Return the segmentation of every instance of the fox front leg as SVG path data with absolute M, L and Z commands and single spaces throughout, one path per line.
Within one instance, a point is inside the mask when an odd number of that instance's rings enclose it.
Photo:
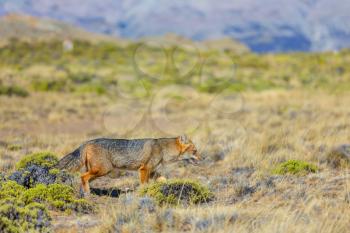
M 139 169 L 140 180 L 141 184 L 147 183 L 149 180 L 150 174 L 150 170 L 146 164 L 142 164 L 140 168 Z

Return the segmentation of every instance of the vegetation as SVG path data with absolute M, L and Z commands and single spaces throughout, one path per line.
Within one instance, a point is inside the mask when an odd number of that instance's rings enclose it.
M 159 182 L 151 184 L 145 187 L 140 190 L 140 194 L 143 196 L 147 195 L 154 198 L 159 204 L 168 204 L 172 205 L 185 204 L 196 204 L 208 202 L 213 199 L 213 193 L 209 191 L 209 189 L 203 186 L 199 183 L 195 181 L 175 179 L 176 180 L 171 180 L 164 182 Z
M 0 48 L 0 78 L 2 87 L 19 86 L 30 94 L 25 98 L 0 95 L 0 187 L 2 232 L 11 227 L 22 232 L 59 230 L 63 232 L 77 231 L 96 232 L 248 232 L 349 232 L 350 198 L 348 186 L 348 147 L 329 154 L 330 149 L 349 142 L 349 105 L 350 51 L 315 53 L 263 54 L 244 53 L 239 55 L 229 51 L 201 50 L 199 56 L 186 48 L 152 47 L 131 42 L 127 46 L 111 43 L 91 43 L 75 40 L 73 51 L 62 50 L 62 41 L 30 42 L 13 41 Z M 91 183 L 93 193 L 110 197 L 91 196 L 85 200 L 79 199 L 77 192 L 72 192 L 70 178 L 61 181 L 61 171 L 52 167 L 58 158 L 43 155 L 26 158 L 22 152 L 42 150 L 52 151 L 62 154 L 67 153 L 86 140 L 103 136 L 124 138 L 149 137 L 163 137 L 185 133 L 189 133 L 201 154 L 202 160 L 196 167 L 183 161 L 165 168 L 162 175 L 176 179 L 197 180 L 209 187 L 211 195 L 204 194 L 209 190 L 196 181 L 199 187 L 185 180 L 169 185 L 172 181 L 139 186 L 138 172 L 116 172 L 117 179 L 111 180 L 106 176 Z M 30 205 L 45 206 L 45 210 L 35 207 L 34 213 L 41 217 L 30 217 L 25 210 Z M 90 212 L 90 197 L 96 205 L 95 212 Z M 179 89 L 167 90 L 173 84 L 179 85 Z M 47 219 L 49 211 L 53 222 Z M 114 198 L 109 190 L 114 190 Z M 71 216 L 61 216 L 71 212 Z
M 49 232 L 51 224 L 51 219 L 46 208 L 43 204 L 35 203 L 35 202 L 25 205 L 24 202 L 14 198 L 6 198 L 0 200 L 0 232 L 12 233 L 33 232 Z
M 57 156 L 50 152 L 38 152 L 40 153 L 36 153 L 28 155 L 24 157 L 16 164 L 16 168 L 19 169 L 25 168 L 30 166 L 31 165 L 37 165 L 46 168 L 50 168 L 57 164 L 58 160 Z
M 20 160 L 16 166 L 19 170 L 11 174 L 7 180 L 6 176 L 1 176 L 0 185 L 0 231 L 12 233 L 23 232 L 50 232 L 51 220 L 48 210 L 63 211 L 67 213 L 75 212 L 80 213 L 89 213 L 93 212 L 93 206 L 87 200 L 77 198 L 74 189 L 69 185 L 64 184 L 65 179 L 72 178 L 70 174 L 64 174 L 57 169 L 52 168 L 58 161 L 57 157 L 53 154 L 49 152 L 42 152 L 29 155 Z
M 48 209 L 52 210 L 65 211 L 69 213 L 73 211 L 81 213 L 89 213 L 93 211 L 92 205 L 87 201 L 83 199 L 76 199 L 73 188 L 69 186 L 61 184 L 55 184 L 47 185 L 40 184 L 32 188 L 27 189 L 13 181 L 4 181 L 0 183 L 0 207 L 0 229 L 4 232 L 26 232 L 31 230 L 44 231 L 48 231 L 51 219 L 48 213 Z
M 333 148 L 333 149 L 327 153 L 326 160 L 328 164 L 334 168 L 345 168 L 350 167 L 350 145 L 341 145 L 336 148 Z
M 15 96 L 23 97 L 27 97 L 29 95 L 28 91 L 18 86 L 4 86 L 0 84 L 0 95 Z
M 287 174 L 300 175 L 304 175 L 310 173 L 314 173 L 318 171 L 318 169 L 316 165 L 311 164 L 304 161 L 296 160 L 289 160 L 287 161 L 282 163 L 277 166 L 273 171 L 274 174 L 283 175 Z
M 0 199 L 12 198 L 24 202 L 25 205 L 28 205 L 32 203 L 41 203 L 50 209 L 58 210 L 63 211 L 73 211 L 83 213 L 90 213 L 93 209 L 91 204 L 85 200 L 77 198 L 72 187 L 67 185 L 61 184 L 48 184 L 50 185 L 39 184 L 32 188 L 27 189 L 23 186 L 12 180 L 2 181 L 0 184 Z
M 62 211 L 74 211 L 84 213 L 88 213 L 92 211 L 92 205 L 87 202 L 86 200 L 82 199 L 76 199 L 73 188 L 69 186 L 61 184 L 53 184 L 47 185 L 39 184 L 33 188 L 27 190 L 19 197 L 27 204 L 34 202 L 42 203 L 51 208 Z
M 318 89 L 323 89 L 334 92 L 343 92 L 350 89 L 349 70 L 346 66 L 350 58 L 350 53 L 347 49 L 337 53 L 318 53 L 308 54 L 298 53 L 259 55 L 251 53 L 238 54 L 228 51 L 222 52 L 214 50 L 207 50 L 196 53 L 181 47 L 152 47 L 139 43 L 135 43 L 122 47 L 117 44 L 104 42 L 94 44 L 84 41 L 74 40 L 74 48 L 71 52 L 64 51 L 61 41 L 34 42 L 30 43 L 16 40 L 0 48 L 0 66 L 12 69 L 11 80 L 19 86 L 0 86 L 0 94 L 26 96 L 32 91 L 90 93 L 115 95 L 121 89 L 125 89 L 136 95 L 138 90 L 134 88 L 140 85 L 150 93 L 161 87 L 172 84 L 190 86 L 202 92 L 215 93 L 224 91 L 233 92 L 239 92 L 247 90 L 260 91 L 270 89 L 293 89 L 297 88 Z M 138 83 L 142 79 L 142 84 Z M 221 67 L 218 71 L 217 67 Z

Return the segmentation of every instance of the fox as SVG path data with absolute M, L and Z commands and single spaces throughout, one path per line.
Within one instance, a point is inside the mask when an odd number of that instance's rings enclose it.
M 89 181 L 93 179 L 107 175 L 115 169 L 138 171 L 140 183 L 143 184 L 147 183 L 152 175 L 157 174 L 156 169 L 161 165 L 165 165 L 183 160 L 186 160 L 193 164 L 197 164 L 200 160 L 200 156 L 196 147 L 192 141 L 185 135 L 169 138 L 122 139 L 100 138 L 90 140 L 85 142 L 72 152 L 66 155 L 59 161 L 55 167 L 62 170 L 67 170 L 73 172 L 84 171 L 80 173 L 81 183 L 81 188 L 82 196 L 88 196 L 90 193 Z

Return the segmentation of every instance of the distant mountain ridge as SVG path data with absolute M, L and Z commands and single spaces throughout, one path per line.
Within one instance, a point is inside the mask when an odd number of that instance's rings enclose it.
M 106 35 L 87 31 L 81 28 L 61 21 L 44 18 L 36 17 L 28 15 L 11 13 L 0 17 L 0 45 L 5 44 L 11 39 L 15 38 L 21 40 L 30 41 L 45 40 L 45 41 L 54 39 L 68 42 L 72 40 L 80 40 L 92 42 L 114 42 L 119 44 L 117 45 L 126 46 L 133 42 L 136 43 L 144 43 L 148 45 L 157 47 L 178 46 L 202 50 L 230 50 L 235 52 L 238 54 L 249 52 L 249 49 L 241 43 L 231 38 L 225 38 L 217 40 L 193 41 L 175 34 L 168 34 L 160 36 L 150 37 L 146 37 L 131 41 L 110 35 Z
M 75 26 L 55 20 L 40 18 L 27 15 L 11 14 L 7 14 L 7 15 L 0 17 L 0 41 L 4 41 L 10 39 L 15 38 L 23 40 L 40 40 L 59 39 L 63 40 L 68 39 L 72 39 L 85 40 L 93 42 L 104 41 L 114 41 L 117 39 L 110 36 L 89 32 Z
M 196 40 L 217 39 L 224 37 L 234 38 L 242 42 L 256 52 L 305 51 L 313 51 L 336 50 L 346 47 L 350 47 L 350 0 L 344 0 L 239 0 L 232 1 L 222 0 L 179 0 L 175 1 L 161 0 L 146 0 L 142 1 L 130 0 L 117 1 L 113 0 L 86 0 L 82 1 L 74 0 L 1 0 L 0 5 L 0 15 L 12 12 L 19 12 L 42 17 L 50 17 L 71 23 L 91 31 L 133 39 L 148 36 L 159 36 L 170 32 Z

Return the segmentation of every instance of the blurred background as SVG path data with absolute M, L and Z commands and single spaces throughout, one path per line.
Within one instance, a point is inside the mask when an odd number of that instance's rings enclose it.
M 264 1 L 256 0 L 241 0 L 231 1 L 219 0 L 215 1 L 207 0 L 198 1 L 194 0 L 181 1 L 151 0 L 140 1 L 134 0 L 103 0 L 99 1 L 89 0 L 84 1 L 70 0 L 0 0 L 0 15 L 5 15 L 9 13 L 15 13 L 55 19 L 84 28 L 89 31 L 131 39 L 135 39 L 147 36 L 159 36 L 169 33 L 174 33 L 195 40 L 204 40 L 228 37 L 238 40 L 255 52 L 315 51 L 336 50 L 350 46 L 350 0 L 268 0 Z

